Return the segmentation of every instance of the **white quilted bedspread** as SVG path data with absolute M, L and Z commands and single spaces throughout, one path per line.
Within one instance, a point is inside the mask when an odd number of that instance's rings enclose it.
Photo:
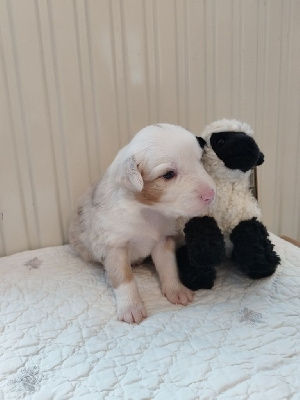
M 276 237 L 271 237 L 283 262 L 273 277 L 259 281 L 251 281 L 230 266 L 219 268 L 215 289 L 198 291 L 194 302 L 187 307 L 172 305 L 162 296 L 156 274 L 150 266 L 135 268 L 135 276 L 150 316 L 138 326 L 117 322 L 113 292 L 109 287 L 101 267 L 86 264 L 73 255 L 68 245 L 20 253 L 0 260 L 1 281 L 0 348 L 0 399 L 89 399 L 93 400 L 104 399 L 211 400 L 240 399 L 271 400 L 300 399 L 300 323 L 299 319 L 300 301 L 300 249 Z

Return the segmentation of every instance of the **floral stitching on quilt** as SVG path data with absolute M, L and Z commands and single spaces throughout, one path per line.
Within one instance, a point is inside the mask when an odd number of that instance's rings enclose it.
M 241 323 L 244 322 L 248 324 L 254 325 L 254 326 L 260 323 L 261 323 L 265 322 L 262 319 L 262 314 L 254 311 L 245 307 L 239 312 L 240 320 L 239 320 Z
M 39 368 L 35 365 L 27 368 L 23 368 L 17 372 L 15 378 L 11 380 L 8 381 L 8 383 L 13 389 L 17 391 L 34 392 L 38 389 L 39 385 L 39 384 L 43 378 L 43 375 L 39 373 Z
M 41 265 L 43 261 L 36 257 L 32 259 L 30 259 L 26 264 L 25 262 L 24 266 L 27 266 L 29 270 L 33 269 L 37 269 Z

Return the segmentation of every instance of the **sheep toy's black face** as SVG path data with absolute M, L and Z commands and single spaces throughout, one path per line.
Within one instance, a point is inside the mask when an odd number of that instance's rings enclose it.
M 243 132 L 216 132 L 211 134 L 210 143 L 212 148 L 218 157 L 218 158 L 222 160 L 227 168 L 232 169 L 237 169 L 245 172 L 257 165 L 261 165 L 264 161 L 264 155 L 260 151 L 255 141 L 249 136 Z

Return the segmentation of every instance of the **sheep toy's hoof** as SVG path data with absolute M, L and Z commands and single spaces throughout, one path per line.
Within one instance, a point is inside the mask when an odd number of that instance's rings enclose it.
M 248 277 L 252 279 L 260 279 L 268 277 L 272 275 L 273 275 L 276 270 L 276 267 L 273 267 L 273 268 L 266 270 L 262 270 L 255 271 L 251 270 L 247 272 Z
M 201 289 L 212 289 L 214 285 L 214 282 L 216 278 L 216 273 L 215 269 L 212 269 L 206 273 L 202 273 L 194 276 L 192 281 L 189 282 L 190 288 L 190 289 L 195 291 Z
M 238 224 L 233 230 L 230 236 L 230 238 L 233 244 L 233 251 L 232 256 L 244 273 L 253 279 L 259 279 L 267 277 L 273 274 L 280 262 L 280 258 L 273 249 L 273 245 L 268 238 L 268 233 L 266 227 L 255 218 L 250 219 L 252 220 L 243 221 Z
M 213 266 L 207 267 L 202 265 L 196 266 L 191 264 L 189 260 L 187 247 L 183 246 L 177 250 L 176 254 L 178 267 L 178 271 L 180 280 L 185 286 L 194 291 L 201 289 L 210 289 L 213 287 L 216 276 L 216 272 Z
M 197 269 L 206 269 L 210 267 L 213 267 L 221 263 L 225 260 L 225 245 L 223 235 L 214 218 L 207 216 L 202 217 L 196 217 L 191 219 L 186 225 L 184 231 L 187 244 L 189 262 Z

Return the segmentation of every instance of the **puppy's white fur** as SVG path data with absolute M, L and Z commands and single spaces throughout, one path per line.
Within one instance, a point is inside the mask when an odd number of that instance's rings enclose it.
M 130 323 L 139 322 L 147 315 L 145 307 L 132 274 L 131 265 L 151 255 L 160 279 L 163 294 L 173 303 L 188 304 L 193 298 L 193 293 L 179 282 L 174 251 L 175 246 L 174 237 L 176 233 L 176 219 L 183 216 L 189 218 L 200 214 L 214 198 L 215 184 L 201 165 L 202 150 L 193 134 L 180 127 L 167 124 L 160 124 L 144 128 L 119 152 L 101 180 L 95 183 L 80 200 L 77 211 L 70 228 L 70 243 L 80 256 L 89 261 L 103 262 L 109 280 L 115 291 L 118 318 Z

